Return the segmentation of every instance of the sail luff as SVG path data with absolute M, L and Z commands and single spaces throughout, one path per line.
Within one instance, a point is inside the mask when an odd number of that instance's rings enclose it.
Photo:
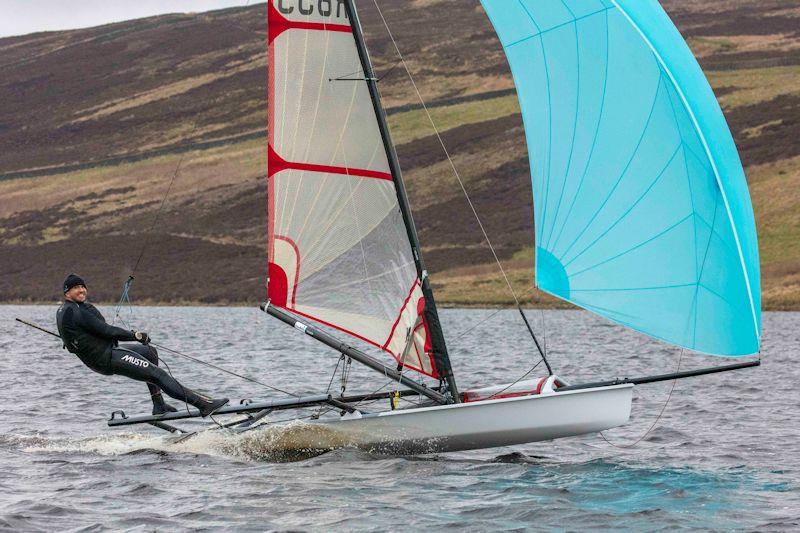
M 412 249 L 418 276 L 425 302 L 425 312 L 435 362 L 441 378 L 446 382 L 454 402 L 459 402 L 459 395 L 437 309 L 420 249 L 420 245 L 412 213 L 410 209 L 397 155 L 388 126 L 385 111 L 382 105 L 376 78 L 366 45 L 356 7 L 353 0 L 345 0 L 353 29 L 356 43 L 375 111 L 396 189 L 398 202 L 402 213 L 405 226 Z

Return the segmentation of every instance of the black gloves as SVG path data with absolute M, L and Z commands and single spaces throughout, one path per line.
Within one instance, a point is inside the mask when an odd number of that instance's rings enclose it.
M 142 344 L 145 345 L 149 344 L 151 339 L 150 339 L 149 335 L 145 332 L 138 331 L 134 331 L 133 333 L 136 340 Z

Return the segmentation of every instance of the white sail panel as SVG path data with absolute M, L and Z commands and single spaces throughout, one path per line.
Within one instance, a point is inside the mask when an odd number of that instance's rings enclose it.
M 353 41 L 353 34 L 328 31 L 295 31 L 282 32 L 272 44 L 276 47 L 275 66 L 276 77 L 283 82 L 275 89 L 279 92 L 274 114 L 276 130 L 273 149 L 290 161 L 384 172 L 387 178 L 391 179 L 389 165 L 366 83 L 351 80 L 364 77 Z M 298 51 L 305 52 L 302 72 L 297 73 Z M 353 54 L 341 52 L 351 47 Z
M 423 317 L 425 304 L 409 239 L 398 201 L 396 187 L 352 30 L 343 2 L 312 2 L 300 0 L 270 0 L 269 5 L 269 218 L 269 296 L 271 304 L 337 329 L 385 350 L 409 368 L 437 378 L 437 374 Z

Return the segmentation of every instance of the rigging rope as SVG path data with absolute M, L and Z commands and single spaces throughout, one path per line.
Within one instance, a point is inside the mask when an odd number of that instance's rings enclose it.
M 336 364 L 333 371 L 326 390 L 325 394 L 329 394 L 333 382 L 338 370 L 339 366 L 346 357 L 343 353 L 337 360 Z M 323 413 L 324 404 L 320 404 L 316 417 L 319 418 Z
M 180 170 L 182 164 L 186 156 L 186 152 L 183 152 L 180 157 L 169 183 L 168 187 L 161 201 L 159 208 L 151 225 L 147 232 L 138 257 L 123 287 L 123 291 L 115 311 L 115 315 L 112 321 L 112 326 L 118 318 L 124 323 L 119 314 L 121 308 L 126 300 L 132 313 L 132 304 L 129 297 L 129 292 L 135 278 L 135 274 L 140 264 L 157 224 L 171 190 Z M 190 138 L 196 130 L 199 124 L 196 121 L 186 138 Z
M 170 193 L 181 166 L 186 156 L 186 152 L 182 153 L 174 171 L 167 189 L 163 197 L 155 217 L 147 233 L 139 255 L 128 279 L 132 280 L 137 269 L 143 257 L 145 251 L 151 239 L 152 233 L 156 226 L 167 199 Z M 191 137 L 199 123 L 195 123 L 188 136 Z M 127 285 L 126 290 L 130 287 Z
M 380 76 L 377 80 L 379 82 L 383 80 L 389 76 L 401 63 L 402 62 L 402 58 L 395 61 L 395 62 L 384 74 Z
M 488 323 L 491 320 L 500 313 L 508 309 L 501 307 L 486 317 L 478 320 L 456 335 L 449 341 L 452 344 L 466 336 L 466 335 Z M 531 286 L 519 295 L 525 297 L 537 287 Z
M 380 392 L 387 387 L 395 382 L 394 380 L 390 380 L 367 395 L 368 396 L 374 395 Z M 368 401 L 368 404 L 374 403 L 381 400 L 377 399 L 372 400 L 362 399 L 361 401 L 357 402 L 352 405 L 355 409 L 356 408 L 361 405 Z
M 185 390 L 183 386 L 174 376 L 169 365 L 162 355 L 160 358 L 160 362 L 163 362 L 169 374 L 178 384 L 181 388 L 184 397 L 183 400 L 185 410 L 187 414 L 191 414 L 190 411 Z M 161 393 L 163 396 L 163 391 Z
M 134 276 L 139 266 L 148 245 L 154 229 L 158 223 L 159 218 L 179 172 L 187 152 L 183 151 L 171 178 L 167 189 L 163 197 L 158 210 L 152 224 L 146 234 L 145 240 L 132 270 L 127 281 L 125 283 L 122 296 L 116 310 L 115 319 L 119 316 L 119 311 L 125 299 L 130 303 L 128 293 L 134 279 Z M 247 34 L 252 32 L 239 25 L 230 21 L 226 21 L 231 25 L 240 29 Z M 194 133 L 197 129 L 199 123 L 195 122 L 186 138 L 191 138 Z M 242 8 L 247 8 L 252 0 L 247 1 Z
M 125 327 L 129 327 L 127 323 L 124 321 L 120 315 L 120 311 L 123 306 L 126 302 L 130 310 L 131 318 L 133 313 L 132 308 L 132 303 L 129 297 L 129 291 L 131 286 L 134 279 L 134 276 L 129 276 L 123 287 L 123 291 L 119 301 L 115 309 L 114 317 L 112 321 L 113 326 L 118 318 Z
M 620 449 L 624 449 L 633 448 L 647 437 L 655 427 L 661 418 L 665 410 L 671 399 L 672 394 L 678 381 L 676 378 L 672 383 L 668 396 L 658 415 L 651 425 L 644 434 L 632 443 L 628 444 L 616 444 L 608 440 L 604 433 L 601 430 L 600 434 L 603 439 L 607 443 L 613 447 Z M 675 372 L 679 371 L 681 363 L 685 350 L 681 349 L 677 366 Z
M 532 373 L 544 360 L 540 360 L 531 368 L 525 373 L 512 383 L 507 386 L 501 390 L 494 393 L 485 400 L 491 399 L 501 394 L 515 385 L 521 381 L 526 377 Z
M 547 367 L 549 374 L 553 373 L 546 356 L 524 314 L 519 297 L 514 289 L 490 239 L 483 223 L 467 191 L 465 185 L 451 156 L 411 72 L 387 22 L 377 0 L 372 0 L 375 6 L 402 65 L 406 72 L 424 112 L 446 157 L 448 162 L 470 208 L 496 263 L 515 302 L 517 307 L 542 359 Z
M 544 355 L 546 358 L 548 352 L 547 343 L 547 332 L 546 325 L 544 308 L 540 306 L 541 320 L 542 324 L 543 340 L 543 345 Z
M 348 357 L 345 364 L 342 369 L 341 381 L 340 386 L 340 395 L 344 396 L 347 386 L 349 378 L 352 362 L 352 358 Z
M 152 342 L 150 344 L 157 348 L 212 368 L 235 377 L 257 384 L 269 389 L 298 398 L 301 396 L 287 391 L 270 385 L 250 377 L 242 375 L 219 366 L 199 359 L 189 355 L 156 343 Z
M 520 301 L 510 282 L 478 213 L 467 191 L 463 181 L 445 144 L 437 126 L 431 115 L 426 103 L 411 73 L 380 7 L 377 0 L 372 0 L 392 42 L 394 48 L 405 70 L 431 126 L 448 161 L 471 210 L 505 281 L 517 305 L 520 306 Z

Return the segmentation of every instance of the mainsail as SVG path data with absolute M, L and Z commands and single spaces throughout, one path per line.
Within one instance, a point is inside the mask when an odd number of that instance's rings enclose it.
M 679 346 L 716 355 L 746 355 L 758 352 L 761 327 L 759 258 L 753 212 L 742 166 L 719 104 L 692 53 L 656 0 L 481 0 L 499 36 L 513 72 L 526 129 L 534 193 L 536 240 L 536 275 L 539 288 L 624 325 Z
M 269 0 L 268 5 L 269 71 L 268 237 L 269 259 L 268 295 L 271 304 L 349 334 L 391 354 L 402 365 L 432 377 L 453 380 L 427 279 L 415 245 L 416 235 L 405 201 L 404 190 L 355 12 L 348 1 Z

